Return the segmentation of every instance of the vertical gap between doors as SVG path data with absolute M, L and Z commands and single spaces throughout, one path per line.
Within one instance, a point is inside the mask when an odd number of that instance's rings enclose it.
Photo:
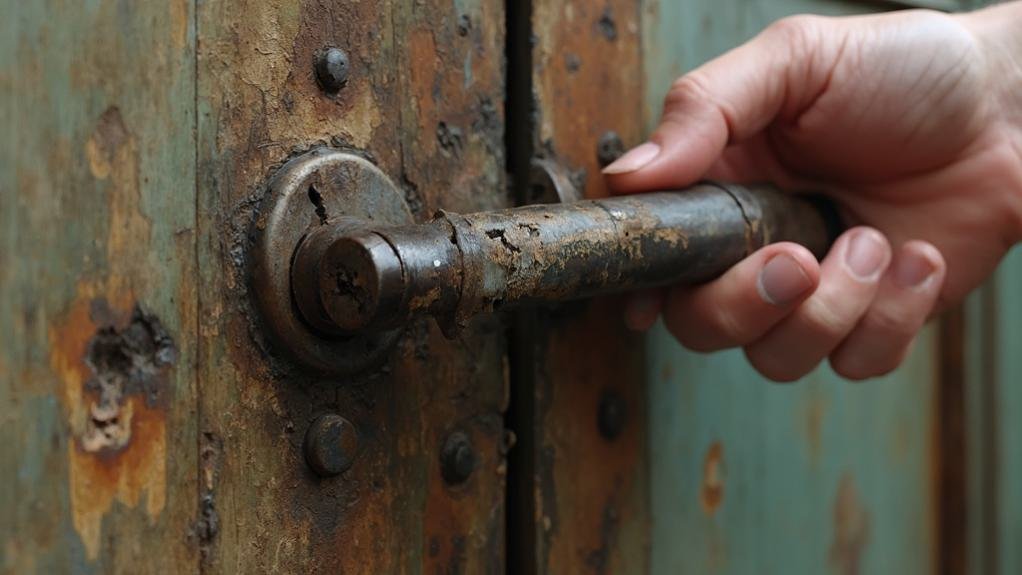
M 509 453 L 506 495 L 506 572 L 527 575 L 536 572 L 535 490 L 534 486 L 536 437 L 535 389 L 540 350 L 539 344 L 532 335 L 538 334 L 535 313 L 522 309 L 510 317 L 509 342 L 509 367 L 510 401 L 505 417 L 505 428 L 515 433 L 516 443 Z M 505 149 L 511 196 L 518 205 L 524 203 L 528 190 L 528 177 L 533 148 L 532 35 L 531 24 L 532 4 L 531 0 L 505 0 L 506 35 L 505 40 L 506 67 L 505 96 Z

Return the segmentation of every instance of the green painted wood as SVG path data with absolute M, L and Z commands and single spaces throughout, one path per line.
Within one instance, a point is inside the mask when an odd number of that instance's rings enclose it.
M 770 384 L 757 375 L 738 351 L 703 356 L 685 351 L 659 326 L 648 338 L 648 356 L 653 527 L 652 573 L 922 573 L 934 570 L 936 537 L 935 487 L 933 479 L 937 337 L 935 328 L 926 330 L 904 367 L 889 377 L 860 384 L 844 382 L 825 367 L 794 385 Z M 676 76 L 751 37 L 776 18 L 795 13 L 841 14 L 865 11 L 869 6 L 845 2 L 808 0 L 718 0 L 691 2 L 647 2 L 644 9 L 644 50 L 649 129 L 653 129 L 664 93 Z
M 144 3 L 121 0 L 7 2 L 0 6 L 0 143 L 0 401 L 0 573 L 161 573 L 195 570 L 198 555 L 190 535 L 197 508 L 194 363 L 195 321 L 194 38 L 192 0 Z M 149 362 L 154 358 L 124 345 L 125 341 L 143 342 L 146 333 L 123 334 L 128 326 L 155 328 L 157 320 L 176 346 L 177 354 L 161 343 L 169 367 L 158 369 L 146 394 L 126 383 L 117 367 L 99 360 L 121 352 Z M 124 392 L 101 414 L 100 378 Z M 85 359 L 103 329 L 112 342 L 90 366 Z M 152 316 L 131 320 L 136 305 Z
M 1017 350 L 1022 337 L 1022 303 L 1017 296 L 1022 290 L 1022 248 L 1017 248 L 1010 253 L 993 278 L 968 301 L 966 372 L 968 495 L 967 533 L 968 537 L 967 557 L 971 573 L 996 575 L 1022 572 L 1022 504 L 1022 355 Z

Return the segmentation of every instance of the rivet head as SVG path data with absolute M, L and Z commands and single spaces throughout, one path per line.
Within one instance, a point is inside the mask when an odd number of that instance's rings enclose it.
M 602 394 L 599 402 L 597 416 L 597 424 L 598 430 L 603 438 L 609 441 L 617 439 L 623 431 L 627 417 L 627 408 L 625 400 L 618 391 L 608 390 Z
M 461 484 L 468 480 L 476 466 L 476 456 L 470 440 L 465 433 L 458 431 L 448 436 L 441 450 L 441 472 L 445 482 L 451 485 Z
M 350 73 L 350 61 L 346 52 L 338 48 L 331 47 L 320 51 L 316 56 L 315 65 L 315 73 L 320 86 L 325 91 L 332 94 L 337 92 L 347 84 Z
M 337 414 L 325 414 L 316 419 L 310 426 L 306 433 L 304 443 L 304 451 L 307 464 L 318 476 L 329 477 L 339 475 L 350 468 L 358 454 L 359 442 L 357 428 L 349 421 Z
M 624 154 L 624 145 L 619 135 L 613 131 L 608 131 L 601 136 L 597 144 L 597 159 L 600 166 L 605 167 Z

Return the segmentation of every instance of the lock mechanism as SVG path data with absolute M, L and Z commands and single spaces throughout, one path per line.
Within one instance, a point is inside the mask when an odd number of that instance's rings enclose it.
M 841 229 L 835 208 L 826 200 L 792 196 L 770 188 L 705 183 L 683 190 L 524 207 L 463 215 L 440 211 L 432 221 L 414 224 L 401 194 L 385 176 L 363 158 L 337 151 L 318 150 L 289 162 L 271 182 L 264 209 L 257 222 L 253 280 L 259 306 L 279 341 L 305 364 L 322 371 L 347 374 L 366 368 L 383 357 L 403 326 L 419 316 L 432 315 L 449 337 L 476 314 L 520 304 L 564 301 L 604 294 L 679 283 L 695 284 L 712 279 L 760 247 L 778 241 L 796 241 L 822 258 Z M 533 186 L 555 192 L 562 201 L 577 195 L 564 173 L 547 159 L 534 162 Z
M 317 372 L 328 374 L 353 374 L 379 363 L 391 349 L 399 334 L 398 329 L 354 336 L 346 335 L 308 317 L 297 308 L 293 289 L 292 264 L 298 250 L 315 231 L 334 230 L 340 234 L 346 225 L 356 221 L 367 226 L 408 225 L 414 220 L 401 193 L 379 169 L 366 159 L 352 153 L 322 147 L 290 160 L 270 180 L 253 226 L 250 277 L 252 292 L 263 322 L 277 345 L 301 364 Z

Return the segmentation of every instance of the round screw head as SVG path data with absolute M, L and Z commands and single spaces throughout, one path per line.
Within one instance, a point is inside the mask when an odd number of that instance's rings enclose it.
M 359 440 L 357 430 L 351 422 L 337 414 L 325 414 L 316 419 L 310 426 L 306 433 L 304 443 L 304 451 L 307 464 L 317 474 L 324 477 L 336 476 L 351 468 L 358 453 Z
M 597 144 L 597 156 L 598 162 L 601 168 L 607 166 L 624 154 L 624 145 L 619 135 L 613 131 L 608 131 L 601 136 Z
M 476 458 L 474 450 L 468 437 L 465 433 L 458 431 L 453 433 L 447 438 L 441 450 L 441 472 L 445 482 L 451 485 L 461 484 L 468 480 L 476 465 Z
M 339 91 L 347 82 L 350 72 L 350 62 L 347 53 L 339 48 L 331 47 L 319 52 L 316 57 L 315 66 L 316 77 L 323 90 L 331 94 Z
M 597 427 L 602 437 L 609 441 L 613 441 L 621 435 L 627 419 L 627 408 L 625 400 L 616 390 L 606 390 L 600 398 L 597 415 Z

